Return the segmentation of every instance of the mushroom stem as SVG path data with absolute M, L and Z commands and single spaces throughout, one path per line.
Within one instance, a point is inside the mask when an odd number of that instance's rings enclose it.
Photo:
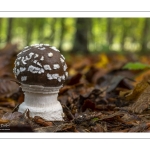
M 22 84 L 21 86 L 25 96 L 24 101 L 19 107 L 19 110 L 17 111 L 24 113 L 26 109 L 29 109 L 31 118 L 32 117 L 37 116 L 39 116 L 46 120 L 51 121 L 63 121 L 63 111 L 62 107 L 60 103 L 57 99 L 59 90 L 62 87 L 46 87 L 35 85 L 28 85 Z

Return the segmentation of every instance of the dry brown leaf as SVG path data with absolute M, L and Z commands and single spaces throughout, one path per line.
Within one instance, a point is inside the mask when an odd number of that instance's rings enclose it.
M 0 98 L 0 106 L 14 107 L 16 106 L 14 105 L 16 105 L 14 100 L 10 98 Z
M 8 97 L 14 93 L 16 93 L 19 89 L 18 83 L 17 85 L 15 82 L 11 81 L 11 78 L 0 78 L 0 97 Z
M 133 127 L 128 131 L 130 132 L 142 132 L 149 128 L 150 127 L 150 123 L 142 123 L 138 125 Z
M 142 93 L 149 85 L 149 83 L 145 81 L 141 81 L 143 82 L 138 83 L 133 90 L 130 91 L 130 94 L 128 90 L 127 93 L 129 94 L 125 95 L 125 97 L 126 100 L 136 101 L 138 98 Z
M 60 125 L 56 126 L 50 126 L 38 128 L 34 129 L 35 132 L 75 132 L 76 130 L 75 125 L 72 123 L 61 123 Z
M 18 87 L 20 87 L 16 84 L 17 83 L 10 81 L 14 79 L 14 77 L 13 70 L 15 57 L 16 55 L 17 45 L 7 44 L 9 45 L 7 45 L 1 50 L 0 51 L 0 97 L 8 97 L 14 93 L 18 91 Z
M 92 132 L 105 132 L 105 126 L 104 128 L 101 124 L 95 123 L 97 124 L 93 127 L 92 128 Z
M 140 82 L 144 80 L 147 81 L 149 78 L 150 80 L 150 70 L 148 69 L 149 70 L 145 70 L 137 76 L 136 76 L 135 80 L 138 82 Z
M 39 116 L 35 116 L 33 120 L 34 120 L 35 123 L 45 126 L 53 126 L 53 123 L 50 121 L 46 121 L 40 117 Z
M 143 83 L 143 87 L 145 87 L 145 89 L 141 87 L 142 90 L 140 91 L 139 96 L 135 103 L 131 104 L 128 109 L 133 112 L 136 113 L 141 113 L 148 108 L 149 108 L 150 104 L 150 85 L 145 83 L 145 86 Z M 138 93 L 137 94 L 138 96 Z
M 4 124 L 9 122 L 9 120 L 0 119 L 0 124 Z

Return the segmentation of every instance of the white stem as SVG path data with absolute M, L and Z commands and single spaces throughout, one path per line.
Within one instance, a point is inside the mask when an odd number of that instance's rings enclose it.
M 26 85 L 22 84 L 22 89 L 24 92 L 25 98 L 23 103 L 19 106 L 19 110 L 17 111 L 24 113 L 26 109 L 29 109 L 31 118 L 32 117 L 37 116 L 39 116 L 49 121 L 63 121 L 63 112 L 62 107 L 60 103 L 57 99 L 59 90 L 62 87 L 46 87 L 34 85 Z

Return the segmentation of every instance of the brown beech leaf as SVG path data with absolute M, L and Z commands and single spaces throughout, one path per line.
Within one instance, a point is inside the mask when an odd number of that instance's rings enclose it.
M 0 119 L 0 124 L 4 124 L 9 122 L 9 120 Z
M 134 89 L 129 92 L 130 91 L 126 91 L 129 93 L 125 95 L 125 99 L 127 100 L 136 101 L 138 98 L 142 93 L 149 85 L 149 83 L 145 81 L 141 81 L 143 82 L 138 83 L 135 87 Z
M 110 85 L 108 87 L 107 92 L 109 92 L 115 89 L 120 82 L 126 77 L 123 76 L 117 76 L 113 77 L 110 81 Z
M 71 86 L 66 86 L 66 85 L 62 87 L 59 92 L 59 95 L 61 95 L 70 89 L 71 89 Z
M 95 103 L 92 101 L 88 99 L 86 100 L 85 100 L 82 106 L 82 111 L 84 111 L 88 108 L 94 111 L 95 109 Z
M 100 87 L 102 89 L 106 89 L 107 92 L 110 92 L 114 90 L 118 87 L 121 87 L 127 89 L 131 89 L 132 86 L 131 85 L 129 81 L 128 83 L 128 78 L 124 77 L 126 76 L 118 75 L 110 75 L 108 74 L 98 79 L 97 83 L 98 87 Z
M 135 113 L 141 113 L 148 108 L 149 108 L 150 104 L 150 85 L 144 85 L 144 84 L 142 85 L 146 88 L 145 89 L 141 87 L 142 90 L 140 91 L 141 92 L 136 94 L 139 95 L 139 96 L 135 102 L 128 107 L 129 110 Z
M 73 85 L 79 83 L 80 79 L 81 79 L 82 75 L 81 73 L 77 73 L 77 74 L 69 78 L 68 79 L 66 84 L 69 85 Z
M 33 120 L 34 120 L 34 122 L 43 126 L 53 126 L 53 123 L 50 121 L 46 121 L 42 118 L 38 116 L 35 116 Z
M 74 124 L 72 123 L 63 123 L 57 126 L 50 126 L 38 128 L 34 129 L 35 132 L 76 132 L 76 129 Z
M 13 70 L 15 57 L 16 55 L 17 45 L 8 44 L 1 50 L 0 51 L 0 97 L 8 97 L 14 93 L 18 91 L 18 87 L 20 87 L 16 84 L 17 83 L 10 81 L 14 79 L 14 77 Z
M 112 114 L 105 116 L 103 116 L 99 119 L 102 120 L 108 120 L 112 119 L 117 118 L 117 119 L 123 116 L 124 116 L 125 112 L 117 111 L 119 112 L 116 112 Z
M 138 125 L 133 127 L 128 131 L 130 132 L 142 132 L 149 128 L 150 127 L 150 123 L 142 123 Z
M 13 70 L 15 57 L 16 55 L 17 45 L 8 44 L 1 50 L 0 51 L 0 77 L 2 77 L 6 76 L 13 77 L 14 79 Z
M 0 98 L 0 106 L 11 107 L 15 107 L 15 105 L 16 105 L 14 100 L 10 98 Z
M 85 77 L 88 82 L 94 82 L 95 77 L 93 80 L 94 75 L 99 71 L 99 70 L 95 68 L 92 66 L 91 66 L 89 70 L 85 73 Z M 102 76 L 102 72 L 100 72 L 100 76 Z M 99 76 L 98 75 L 98 77 L 99 77 Z
M 105 126 L 104 128 L 101 124 L 95 123 L 97 124 L 93 127 L 92 128 L 92 132 L 105 132 Z
M 8 97 L 19 90 L 19 88 L 18 84 L 14 83 L 16 82 L 11 81 L 11 78 L 0 78 L 0 97 Z
M 6 55 L 2 55 L 4 56 L 0 56 L 0 77 L 8 76 L 12 76 L 12 71 L 9 65 L 10 65 L 10 63 Z
M 2 50 L 1 48 L 0 55 L 6 55 L 10 57 L 14 55 L 15 53 L 16 55 L 17 45 L 18 44 L 7 44 Z

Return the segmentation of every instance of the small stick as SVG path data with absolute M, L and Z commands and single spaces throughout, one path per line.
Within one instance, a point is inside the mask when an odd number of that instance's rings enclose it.
M 13 113 L 18 109 L 20 104 L 17 104 L 13 110 L 12 109 L 12 113 Z
M 64 105 L 68 111 L 74 121 L 75 118 L 68 107 L 64 104 Z

